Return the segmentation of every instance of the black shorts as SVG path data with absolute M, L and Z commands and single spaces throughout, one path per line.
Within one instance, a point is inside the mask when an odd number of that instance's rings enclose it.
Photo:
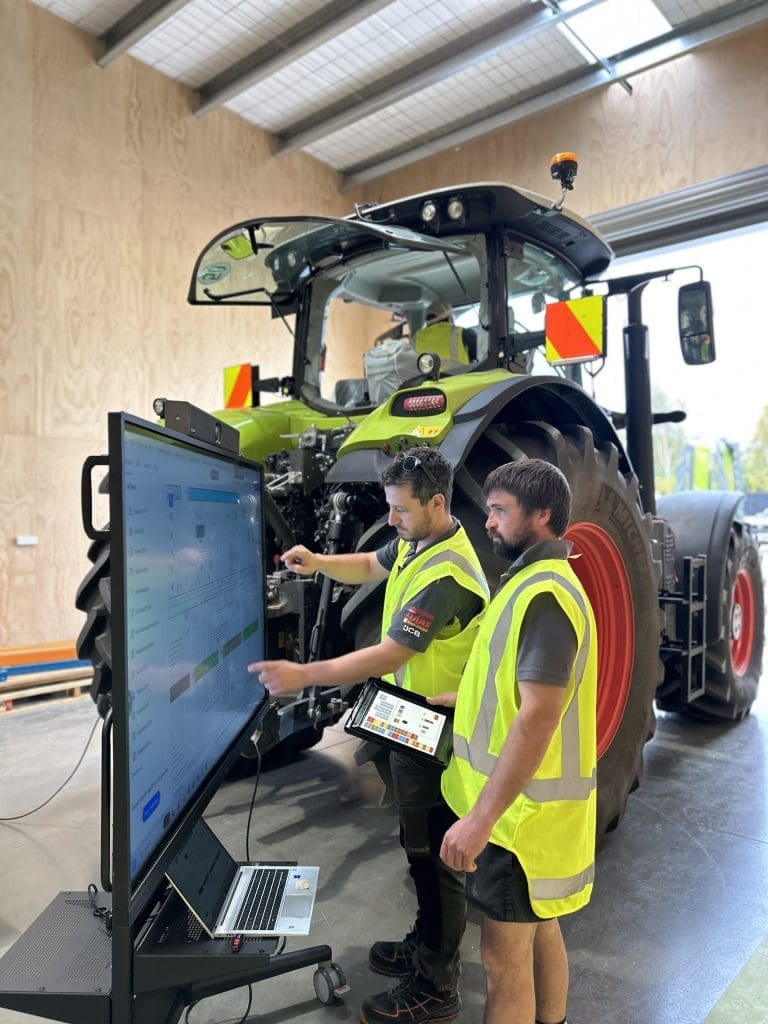
M 485 916 L 495 921 L 521 923 L 537 923 L 544 919 L 535 914 L 530 902 L 527 879 L 515 854 L 490 842 L 476 859 L 477 867 L 476 872 L 467 872 L 465 876 L 466 897 L 468 904 L 480 911 Z M 430 816 L 431 831 L 438 833 L 433 836 L 433 845 L 439 850 L 442 837 L 448 829 L 459 818 L 445 805 L 442 811 L 432 812 Z
M 527 878 L 515 854 L 490 842 L 476 859 L 477 870 L 466 874 L 466 898 L 468 903 L 490 919 L 502 922 L 527 923 L 537 923 L 542 920 L 534 911 L 530 902 Z

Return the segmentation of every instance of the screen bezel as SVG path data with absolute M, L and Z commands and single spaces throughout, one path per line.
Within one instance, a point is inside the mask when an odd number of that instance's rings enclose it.
M 207 805 L 252 735 L 269 699 L 267 691 L 254 704 L 252 713 L 227 750 L 212 768 L 185 809 L 146 861 L 139 876 L 132 880 L 130 866 L 130 798 L 128 749 L 126 580 L 125 576 L 124 439 L 127 425 L 227 462 L 255 470 L 261 479 L 263 492 L 263 469 L 259 464 L 127 413 L 108 413 L 111 590 L 112 674 L 113 719 L 112 724 L 112 874 L 113 914 L 115 926 L 131 926 L 153 900 L 164 878 L 166 867 L 179 850 Z M 263 572 L 261 581 L 263 606 L 266 620 L 266 576 Z M 264 552 L 264 518 L 262 514 L 261 543 Z

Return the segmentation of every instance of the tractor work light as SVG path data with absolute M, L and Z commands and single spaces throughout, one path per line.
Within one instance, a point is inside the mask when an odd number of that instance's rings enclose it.
M 464 203 L 459 197 L 453 197 L 449 199 L 447 206 L 447 213 L 449 218 L 454 221 L 458 221 L 464 219 L 465 211 Z
M 420 212 L 421 218 L 425 223 L 430 224 L 437 220 L 438 214 L 438 209 L 436 203 L 432 200 L 427 200 L 422 204 Z

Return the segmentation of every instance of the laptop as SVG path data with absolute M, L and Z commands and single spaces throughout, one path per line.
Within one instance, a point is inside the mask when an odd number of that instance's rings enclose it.
M 200 818 L 183 849 L 168 866 L 166 876 L 210 938 L 221 938 L 235 935 L 264 937 L 308 934 L 317 891 L 319 868 L 281 864 L 237 864 L 207 824 Z

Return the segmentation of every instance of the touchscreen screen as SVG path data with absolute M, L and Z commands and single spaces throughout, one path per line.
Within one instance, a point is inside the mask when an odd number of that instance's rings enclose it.
M 403 697 L 393 695 L 385 691 L 378 691 L 367 710 L 361 725 L 370 732 L 401 744 L 405 747 L 431 755 L 436 755 L 438 744 L 447 720 L 444 713 L 434 709 L 420 706 Z

